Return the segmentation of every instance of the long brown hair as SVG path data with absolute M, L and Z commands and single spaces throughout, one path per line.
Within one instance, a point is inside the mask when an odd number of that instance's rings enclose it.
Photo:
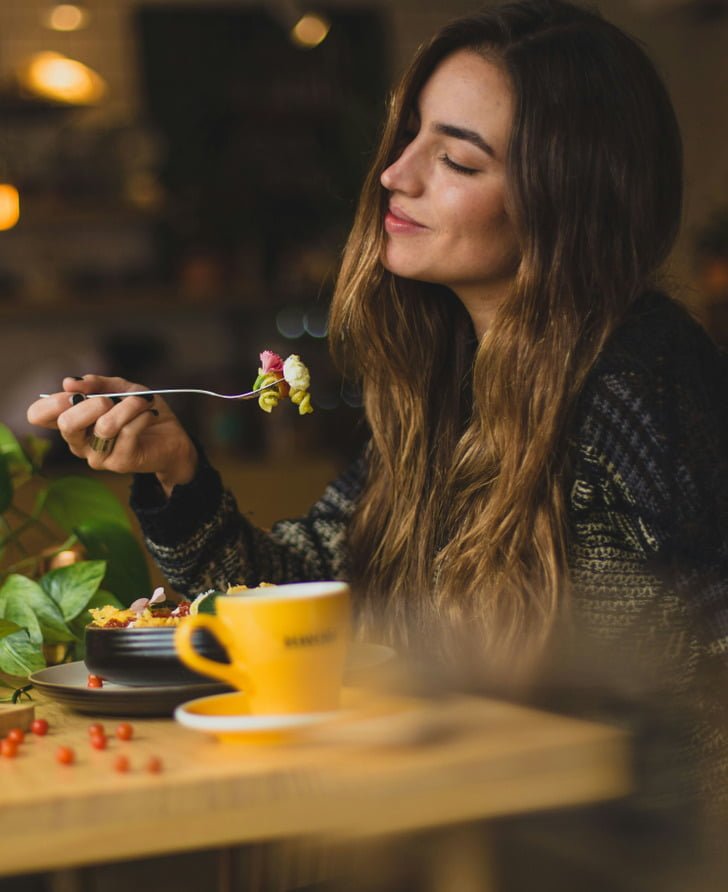
M 594 13 L 558 0 L 536 0 L 505 4 L 451 23 L 420 50 L 392 96 L 380 146 L 365 186 L 343 260 L 331 311 L 330 341 L 340 366 L 361 379 L 370 434 L 368 479 L 349 533 L 352 578 L 359 590 L 362 622 L 376 625 L 401 644 L 443 629 L 475 631 L 483 649 L 545 643 L 568 596 L 567 440 L 576 399 L 607 338 L 635 300 L 652 283 L 678 232 L 681 210 L 681 141 L 672 106 L 655 68 L 635 41 Z M 461 48 L 479 53 L 502 67 L 513 90 L 514 116 L 506 164 L 507 204 L 520 244 L 520 261 L 512 290 L 479 345 L 464 307 L 445 286 L 405 280 L 385 270 L 381 263 L 387 195 L 378 178 L 401 152 L 407 118 L 424 83 L 441 60 Z

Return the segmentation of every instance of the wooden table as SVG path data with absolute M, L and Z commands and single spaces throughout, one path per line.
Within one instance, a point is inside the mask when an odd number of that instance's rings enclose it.
M 628 791 L 627 740 L 619 730 L 488 699 L 459 697 L 438 701 L 408 701 L 407 720 L 352 722 L 319 732 L 319 737 L 275 745 L 223 744 L 167 719 L 132 719 L 136 737 L 126 744 L 110 736 L 107 751 L 92 750 L 88 742 L 89 719 L 36 695 L 36 714 L 48 718 L 52 729 L 46 737 L 28 736 L 15 759 L 0 758 L 0 874 L 47 871 L 179 851 L 309 836 L 363 838 L 620 797 Z M 54 754 L 61 743 L 75 747 L 78 762 L 72 766 L 57 765 Z M 156 776 L 143 769 L 150 754 L 162 756 L 165 770 Z M 132 770 L 124 775 L 113 770 L 114 759 L 121 752 L 129 755 Z M 101 719 L 112 734 L 119 719 Z

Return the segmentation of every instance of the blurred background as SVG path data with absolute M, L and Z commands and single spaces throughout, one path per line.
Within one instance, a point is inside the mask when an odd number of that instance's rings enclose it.
M 59 388 L 61 377 L 95 371 L 120 375 L 153 387 L 190 385 L 234 393 L 253 385 L 261 349 L 300 354 L 311 369 L 314 415 L 302 418 L 286 403 L 268 417 L 252 403 L 228 403 L 200 397 L 175 397 L 172 406 L 208 451 L 244 510 L 261 526 L 304 511 L 361 446 L 360 396 L 332 369 L 326 345 L 327 310 L 341 252 L 382 119 L 388 89 L 418 45 L 448 20 L 481 6 L 473 0 L 213 0 L 89 0 L 68 5 L 45 0 L 0 0 L 0 420 L 20 436 L 31 433 L 24 412 L 37 394 Z M 673 292 L 699 316 L 719 342 L 728 344 L 728 0 L 602 0 L 602 13 L 643 41 L 668 85 L 683 130 L 686 165 L 684 228 L 668 269 Z M 609 851 L 589 874 L 608 878 L 571 887 L 614 892 L 604 863 L 625 864 L 622 851 Z M 51 473 L 86 471 L 54 438 L 49 460 Z M 519 854 L 528 826 L 514 830 L 512 863 L 523 861 L 524 888 L 532 888 L 532 868 Z M 675 865 L 663 854 L 679 847 L 673 837 L 655 852 L 662 879 Z M 541 864 L 538 889 L 566 889 L 559 869 L 552 878 Z M 107 482 L 123 497 L 130 481 L 109 475 Z M 628 889 L 674 888 L 629 880 Z M 419 847 L 404 865 L 421 863 Z
M 326 351 L 326 316 L 335 274 L 362 180 L 376 141 L 388 89 L 419 43 L 447 20 L 480 4 L 458 0 L 338 0 L 321 5 L 301 0 L 145 0 L 93 0 L 67 5 L 44 0 L 3 0 L 0 15 L 0 419 L 20 435 L 29 432 L 24 411 L 37 393 L 57 388 L 62 375 L 97 371 L 117 374 L 153 386 L 197 386 L 236 392 L 252 385 L 261 348 L 300 354 L 312 369 L 314 415 L 301 420 L 289 404 L 267 417 L 253 405 L 176 396 L 173 406 L 245 495 L 261 523 L 303 508 L 363 441 L 358 394 L 334 372 Z M 682 125 L 686 152 L 687 195 L 684 230 L 670 267 L 676 293 L 703 319 L 718 340 L 728 344 L 728 0 L 603 0 L 602 12 L 644 42 L 669 86 Z M 50 462 L 73 462 L 57 444 Z

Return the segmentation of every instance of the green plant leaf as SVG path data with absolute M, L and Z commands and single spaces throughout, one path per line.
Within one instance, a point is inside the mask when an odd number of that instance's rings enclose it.
M 24 616 L 26 611 L 18 609 L 16 602 L 20 601 L 33 612 L 38 622 L 44 643 L 53 644 L 70 641 L 73 637 L 56 602 L 39 583 L 19 574 L 10 574 L 0 589 L 0 604 L 4 598 L 8 599 L 12 613 L 5 612 L 5 617 L 19 621 L 15 615 Z M 21 623 L 30 630 L 27 624 Z
M 225 597 L 224 593 L 213 591 L 204 597 L 198 604 L 197 612 L 203 614 L 216 614 L 216 602 L 219 597 Z
M 50 483 L 45 500 L 45 509 L 62 528 L 69 532 L 74 532 L 80 525 L 89 523 L 92 518 L 95 523 L 115 523 L 130 529 L 131 524 L 122 505 L 115 495 L 103 484 L 91 478 L 71 475 L 56 479 Z
M 32 474 L 32 467 L 20 444 L 15 436 L 10 429 L 5 425 L 0 423 L 0 454 L 4 455 L 8 460 L 8 468 L 12 476 L 17 473 L 28 475 Z
M 24 441 L 27 454 L 33 467 L 37 469 L 41 468 L 48 452 L 51 448 L 51 440 L 33 435 L 28 435 Z
M 128 528 L 112 522 L 94 520 L 79 525 L 76 530 L 78 536 L 86 551 L 88 558 L 107 561 L 107 571 L 102 583 L 103 588 L 113 592 L 125 607 L 141 597 L 149 597 L 151 592 L 151 580 L 145 554 L 132 531 Z
M 31 641 L 39 647 L 43 642 L 43 635 L 38 618 L 26 599 L 28 588 L 27 583 L 33 585 L 32 581 L 18 574 L 12 574 L 4 582 L 0 590 L 0 618 L 10 620 L 28 632 Z
M 13 676 L 26 676 L 45 667 L 46 663 L 39 647 L 32 642 L 24 629 L 0 639 L 0 671 Z
M 12 633 L 19 631 L 21 627 L 15 623 L 9 620 L 4 619 L 0 619 L 0 638 L 3 638 Z
M 51 570 L 40 579 L 40 585 L 60 609 L 64 621 L 72 620 L 84 610 L 98 589 L 106 571 L 105 561 L 90 560 L 81 561 L 71 565 Z
M 88 604 L 88 610 L 107 606 L 113 606 L 121 610 L 125 609 L 125 605 L 112 593 L 102 588 L 100 588 Z M 90 613 L 88 615 L 88 622 L 92 621 Z
M 8 508 L 12 502 L 13 494 L 13 487 L 7 458 L 4 454 L 0 453 L 0 514 L 4 513 Z

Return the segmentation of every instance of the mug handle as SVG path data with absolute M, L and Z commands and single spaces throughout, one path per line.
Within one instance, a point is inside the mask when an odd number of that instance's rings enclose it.
M 206 614 L 199 614 L 186 617 L 176 628 L 174 641 L 176 650 L 179 657 L 186 665 L 202 674 L 219 679 L 233 686 L 250 692 L 249 674 L 238 664 L 234 665 L 216 662 L 199 654 L 192 644 L 192 635 L 196 629 L 204 628 L 213 634 L 229 653 L 230 649 L 225 627 L 216 616 Z

